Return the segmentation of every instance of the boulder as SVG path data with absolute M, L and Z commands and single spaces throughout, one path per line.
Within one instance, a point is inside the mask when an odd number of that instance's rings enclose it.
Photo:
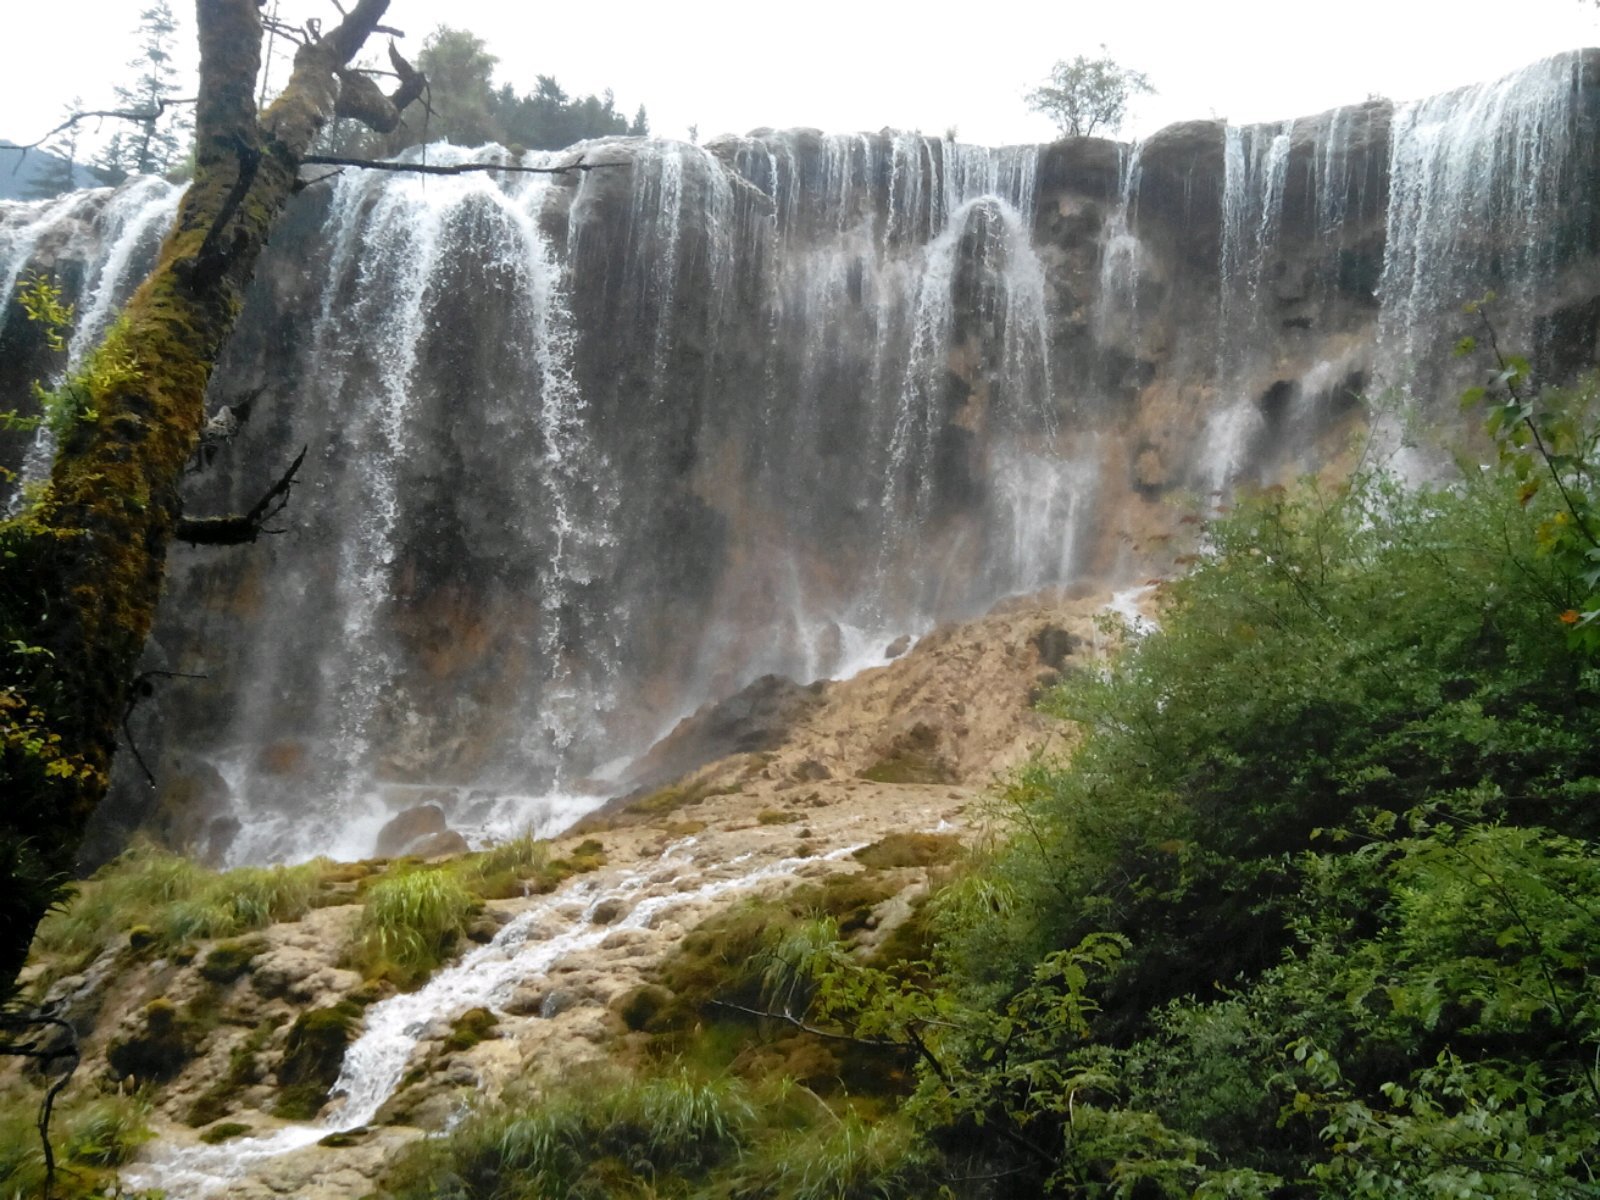
M 421 852 L 418 847 L 449 831 L 444 811 L 438 804 L 426 803 L 409 808 L 399 813 L 382 827 L 377 837 L 375 852 L 378 857 L 392 857 Z

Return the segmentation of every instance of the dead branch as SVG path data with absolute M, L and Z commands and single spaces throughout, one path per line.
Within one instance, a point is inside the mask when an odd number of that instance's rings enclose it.
M 335 110 L 335 117 L 355 119 L 378 133 L 392 133 L 402 124 L 402 111 L 425 92 L 427 78 L 401 56 L 392 38 L 388 45 L 388 55 L 394 70 L 392 74 L 399 82 L 393 92 L 386 95 L 372 77 L 374 73 L 360 68 L 341 65 L 334 67 L 340 85 Z
M 173 537 L 191 545 L 237 545 L 255 543 L 263 534 L 276 532 L 265 525 L 287 505 L 295 478 L 309 449 L 304 446 L 286 471 L 246 514 L 199 518 L 182 517 L 177 522 Z
M 45 1168 L 43 1200 L 52 1200 L 56 1163 L 49 1132 L 54 1103 L 71 1078 L 81 1060 L 76 1031 L 69 1022 L 41 1011 L 0 1013 L 0 1029 L 11 1035 L 48 1028 L 65 1032 L 65 1039 L 57 1038 L 51 1043 L 27 1041 L 0 1041 L 0 1055 L 29 1058 L 39 1060 L 41 1072 L 47 1073 L 55 1063 L 65 1060 L 69 1064 L 47 1087 L 35 1122 L 40 1140 Z
M 840 1031 L 830 1030 L 815 1026 L 788 1012 L 759 1009 L 719 999 L 713 999 L 709 1002 L 714 1006 L 724 1008 L 760 1018 L 773 1020 L 788 1024 L 806 1033 L 826 1039 L 840 1041 L 872 1048 L 904 1050 L 913 1049 L 908 1043 L 887 1039 L 865 1038 Z
M 130 726 L 130 719 L 138 703 L 155 695 L 155 689 L 152 679 L 159 678 L 207 679 L 204 674 L 158 670 L 143 672 L 134 679 L 129 689 L 129 699 L 122 718 L 121 727 L 126 744 L 132 753 L 150 788 L 155 790 L 157 781 L 141 752 Z
M 541 174 L 562 174 L 575 171 L 585 172 L 597 169 L 629 166 L 624 162 L 585 163 L 581 161 L 556 167 L 540 167 L 493 163 L 471 163 L 452 165 L 442 165 L 374 160 L 327 155 L 307 154 L 301 160 L 302 164 L 338 166 L 393 172 L 439 175 L 459 175 L 481 172 L 495 172 Z

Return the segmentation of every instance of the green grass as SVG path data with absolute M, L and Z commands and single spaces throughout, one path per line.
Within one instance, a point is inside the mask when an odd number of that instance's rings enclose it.
M 442 1195 L 518 1200 L 552 1196 L 583 1198 L 657 1194 L 646 1190 L 656 1173 L 700 1174 L 719 1163 L 733 1161 L 747 1143 L 758 1113 L 747 1088 L 727 1078 L 700 1080 L 681 1070 L 641 1079 L 621 1075 L 546 1096 L 535 1102 L 515 1101 L 474 1114 L 445 1137 L 412 1145 L 390 1167 L 383 1190 L 399 1200 Z
M 328 864 L 321 860 L 292 867 L 242 868 L 225 872 L 213 872 L 178 854 L 141 843 L 130 849 L 84 884 L 64 908 L 50 914 L 39 927 L 34 951 L 82 961 L 96 954 L 113 941 L 125 936 L 136 949 L 160 952 L 192 940 L 231 937 L 277 922 L 297 919 L 318 902 Z
M 872 1120 L 846 1102 L 837 1110 L 805 1088 L 781 1079 L 753 1087 L 726 1075 L 703 1076 L 681 1066 L 635 1077 L 618 1071 L 603 1080 L 556 1089 L 535 1099 L 516 1098 L 480 1109 L 444 1136 L 412 1144 L 392 1162 L 380 1184 L 381 1194 L 403 1200 L 448 1196 L 458 1200 L 611 1200 L 616 1197 L 769 1197 L 791 1200 L 917 1200 L 938 1195 L 934 1152 L 919 1146 L 908 1123 L 895 1118 Z
M 472 916 L 481 909 L 481 901 L 464 883 L 458 870 L 439 867 L 412 870 L 378 879 L 367 891 L 365 903 L 348 955 L 349 961 L 368 978 L 386 978 L 404 989 L 418 985 L 451 954 L 466 931 Z
M 115 1185 L 108 1172 L 128 1160 L 151 1135 L 146 1123 L 150 1106 L 142 1096 L 104 1095 L 75 1092 L 56 1105 L 51 1131 L 57 1166 L 54 1194 L 61 1200 L 112 1194 L 106 1189 Z M 44 1160 L 35 1124 L 40 1096 L 35 1088 L 19 1088 L 0 1098 L 0 1197 L 35 1197 L 43 1194 Z

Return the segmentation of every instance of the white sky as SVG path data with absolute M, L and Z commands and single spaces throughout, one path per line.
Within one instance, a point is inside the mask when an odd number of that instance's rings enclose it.
M 1592 0 L 1357 0 L 1296 4 L 1281 0 L 1053 0 L 1022 5 L 864 0 L 683 0 L 606 0 L 589 4 L 529 4 L 521 0 L 392 0 L 388 20 L 407 31 L 412 49 L 441 21 L 477 33 L 501 59 L 496 80 L 530 90 L 537 74 L 554 74 L 570 94 L 614 88 L 619 107 L 629 114 L 643 101 L 656 134 L 681 137 L 696 123 L 702 138 L 764 126 L 814 126 L 838 133 L 895 126 L 937 134 L 955 124 L 963 141 L 993 144 L 1050 139 L 1051 124 L 1026 109 L 1022 95 L 1045 77 L 1053 61 L 1108 46 L 1114 58 L 1147 74 L 1160 93 L 1141 100 L 1123 135 L 1149 133 L 1170 121 L 1219 115 L 1239 123 L 1306 115 L 1377 93 L 1404 100 L 1499 75 L 1559 50 L 1600 43 L 1600 10 Z M 28 142 L 53 125 L 74 93 L 91 108 L 110 105 L 112 84 L 127 78 L 137 14 L 148 0 L 4 0 L 0 136 Z M 284 12 L 337 14 L 316 0 L 282 0 Z M 173 0 L 191 45 L 192 11 L 185 0 Z

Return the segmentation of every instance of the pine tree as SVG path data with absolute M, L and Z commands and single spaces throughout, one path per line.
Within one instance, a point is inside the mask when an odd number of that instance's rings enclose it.
M 173 54 L 177 25 L 167 0 L 157 0 L 153 6 L 141 12 L 136 34 L 140 41 L 140 54 L 127 65 L 140 73 L 130 86 L 118 86 L 115 90 L 118 105 L 124 109 L 152 114 L 131 132 L 116 133 L 107 144 L 97 162 L 98 173 L 109 182 L 117 183 L 131 174 L 164 174 L 180 164 L 188 154 L 189 120 L 186 111 L 165 106 L 178 97 L 177 74 Z

